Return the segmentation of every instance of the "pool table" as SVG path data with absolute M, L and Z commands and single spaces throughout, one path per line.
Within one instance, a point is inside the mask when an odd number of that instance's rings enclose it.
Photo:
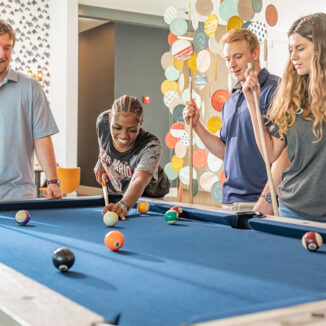
M 52 201 L 44 199 L 12 202 L 0 202 L 0 309 L 20 325 L 102 325 L 106 324 L 127 325 L 220 325 L 221 321 L 230 321 L 241 316 L 276 309 L 314 302 L 322 303 L 326 296 L 326 245 L 313 254 L 302 247 L 301 236 L 309 230 L 317 231 L 326 239 L 325 225 L 321 223 L 271 217 L 256 217 L 252 214 L 237 214 L 215 209 L 183 204 L 184 216 L 171 226 L 164 221 L 164 212 L 175 204 L 162 201 L 149 201 L 151 211 L 142 215 L 132 208 L 127 219 L 110 228 L 103 223 L 101 214 L 104 204 L 103 197 L 78 197 Z M 52 252 L 59 247 L 68 247 L 75 253 L 76 259 L 72 268 L 63 274 L 52 265 Z M 118 230 L 125 235 L 125 245 L 118 251 L 111 251 L 104 245 L 104 237 L 110 230 Z M 16 211 L 26 208 L 31 214 L 31 220 L 26 226 L 17 225 L 14 218 Z M 235 325 L 241 325 L 237 318 Z

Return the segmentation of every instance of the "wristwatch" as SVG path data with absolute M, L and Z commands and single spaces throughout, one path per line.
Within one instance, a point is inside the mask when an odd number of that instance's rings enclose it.
M 51 179 L 53 180 L 48 180 L 47 182 L 47 186 L 51 184 L 58 184 L 56 185 L 61 186 L 61 182 L 60 179 Z
M 263 192 L 261 195 L 261 197 L 265 197 L 263 198 L 265 199 L 267 203 L 272 203 L 272 199 L 271 194 L 270 192 L 266 193 Z
M 121 205 L 124 209 L 126 214 L 129 212 L 130 208 L 127 202 L 121 200 L 121 202 L 120 200 L 117 204 Z

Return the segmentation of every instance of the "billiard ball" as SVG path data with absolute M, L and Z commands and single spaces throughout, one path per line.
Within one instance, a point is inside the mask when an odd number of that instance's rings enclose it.
M 23 225 L 27 224 L 30 220 L 31 216 L 29 212 L 25 210 L 21 210 L 17 212 L 15 216 L 16 222 L 21 225 Z
M 115 225 L 118 221 L 119 219 L 118 215 L 114 212 L 110 211 L 108 211 L 104 214 L 103 219 L 104 224 L 105 224 L 110 227 Z
M 173 210 L 177 211 L 178 215 L 178 218 L 182 217 L 183 212 L 182 208 L 178 207 L 179 206 L 175 206 L 173 207 L 169 210 Z
M 137 209 L 139 213 L 144 214 L 148 212 L 149 210 L 149 204 L 146 202 L 139 202 L 137 206 Z
M 118 231 L 111 231 L 107 233 L 104 240 L 106 246 L 110 249 L 114 251 L 115 251 L 121 248 L 124 244 L 124 237 L 122 233 Z
M 69 249 L 67 248 L 57 248 L 53 253 L 52 259 L 53 261 L 54 266 L 62 272 L 65 272 L 69 270 L 73 265 L 75 260 L 75 256 L 73 252 Z
M 164 216 L 165 220 L 168 224 L 175 224 L 177 222 L 178 216 L 178 212 L 174 210 L 169 210 L 167 211 L 166 212 Z
M 319 249 L 323 242 L 323 240 L 320 234 L 316 232 L 306 232 L 302 238 L 302 244 L 304 247 L 305 248 L 310 251 L 315 251 Z

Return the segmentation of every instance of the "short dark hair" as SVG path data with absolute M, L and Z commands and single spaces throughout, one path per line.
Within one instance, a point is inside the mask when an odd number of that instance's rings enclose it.
M 13 42 L 13 47 L 15 44 L 16 40 L 16 36 L 14 31 L 12 27 L 9 23 L 5 21 L 0 19 L 0 35 L 8 34 L 10 38 Z

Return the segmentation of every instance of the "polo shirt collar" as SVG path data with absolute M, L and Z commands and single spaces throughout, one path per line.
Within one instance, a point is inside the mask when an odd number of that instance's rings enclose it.
M 269 73 L 267 69 L 266 68 L 262 68 L 258 75 L 258 80 L 260 85 L 262 86 L 263 84 L 267 79 L 269 75 Z M 241 82 L 237 82 L 234 86 L 232 90 L 232 94 L 242 89 L 242 86 Z
M 9 68 L 8 72 L 3 80 L 0 84 L 0 88 L 1 87 L 7 83 L 8 81 L 12 81 L 16 82 L 18 81 L 18 77 L 17 73 L 13 70 Z
M 9 69 L 8 73 L 6 77 L 8 77 L 8 81 L 9 80 L 17 82 L 18 80 L 18 76 L 17 72 L 9 68 Z

